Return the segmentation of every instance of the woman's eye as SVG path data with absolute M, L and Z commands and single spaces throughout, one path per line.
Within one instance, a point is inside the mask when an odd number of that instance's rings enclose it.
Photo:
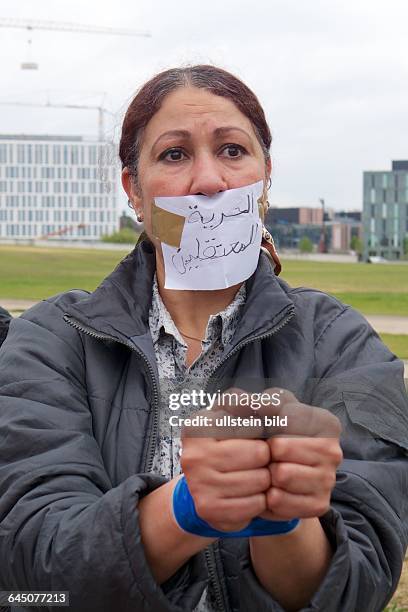
M 246 153 L 246 150 L 242 147 L 238 145 L 231 144 L 224 147 L 223 152 L 224 153 L 225 153 L 227 157 L 232 158 L 239 158 Z
M 165 151 L 160 155 L 160 160 L 163 160 L 173 162 L 181 161 L 184 157 L 184 152 L 180 149 L 176 148 L 172 148 Z

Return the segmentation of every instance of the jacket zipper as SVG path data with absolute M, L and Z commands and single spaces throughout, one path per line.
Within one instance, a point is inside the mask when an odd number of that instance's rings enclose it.
M 212 584 L 217 605 L 217 612 L 225 612 L 229 611 L 230 607 L 221 585 L 220 577 L 217 569 L 217 565 L 222 567 L 222 561 L 220 557 L 219 546 L 218 541 L 213 544 L 208 546 L 204 552 L 208 571 L 211 584 Z M 294 309 L 292 309 L 287 316 L 271 329 L 268 333 L 253 337 L 243 341 L 236 346 L 216 367 L 213 371 L 205 386 L 204 392 L 208 390 L 215 373 L 226 361 L 243 347 L 258 340 L 262 340 L 276 333 L 285 326 L 294 315 Z
M 145 363 L 151 379 L 153 394 L 153 426 L 151 435 L 148 442 L 148 446 L 145 459 L 142 470 L 144 472 L 150 472 L 153 464 L 155 448 L 156 444 L 158 429 L 159 392 L 154 371 L 144 353 L 135 347 L 134 343 L 120 340 L 108 334 L 97 332 L 93 329 L 80 323 L 74 319 L 65 315 L 64 320 L 74 328 L 96 339 L 112 341 L 125 346 L 136 353 Z

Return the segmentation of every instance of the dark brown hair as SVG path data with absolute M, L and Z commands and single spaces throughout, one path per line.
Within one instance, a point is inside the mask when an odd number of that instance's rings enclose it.
M 263 150 L 266 162 L 270 156 L 271 135 L 269 127 L 266 121 L 264 112 L 256 96 L 240 79 L 223 69 L 210 65 L 197 65 L 193 66 L 169 69 L 156 75 L 142 86 L 132 101 L 126 113 L 123 124 L 119 150 L 119 154 L 122 164 L 122 168 L 128 167 L 133 177 L 137 182 L 137 169 L 142 136 L 144 129 L 150 120 L 159 109 L 165 97 L 171 92 L 182 87 L 191 86 L 204 89 L 216 95 L 230 99 L 245 116 L 251 121 L 256 135 Z

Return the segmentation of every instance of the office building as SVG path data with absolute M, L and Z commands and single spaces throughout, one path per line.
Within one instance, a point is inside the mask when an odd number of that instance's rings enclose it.
M 0 239 L 25 240 L 98 240 L 104 234 L 109 234 L 117 230 L 118 224 L 116 205 L 117 189 L 116 151 L 113 143 L 90 141 L 77 136 L 25 135 L 0 135 Z
M 323 235 L 323 208 L 294 207 L 290 208 L 272 208 L 268 210 L 266 217 L 266 225 L 273 236 L 277 247 L 283 249 L 297 249 L 300 241 L 303 237 L 309 238 L 317 251 L 322 247 Z M 350 251 L 350 247 L 353 237 L 362 238 L 361 211 L 336 211 L 331 209 L 325 211 L 324 220 L 324 238 L 325 250 L 336 253 L 346 253 Z
M 408 160 L 392 161 L 392 169 L 387 171 L 364 171 L 363 176 L 363 210 L 364 260 L 368 260 L 370 256 L 378 256 L 391 260 L 399 260 L 407 249 L 408 237 Z
M 271 207 L 268 211 L 268 221 L 271 223 L 279 223 L 284 224 L 286 223 L 302 225 L 322 225 L 323 213 L 322 208 L 296 207 L 281 208 Z

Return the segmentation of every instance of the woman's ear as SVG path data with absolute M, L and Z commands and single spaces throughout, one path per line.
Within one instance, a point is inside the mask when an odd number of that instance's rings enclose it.
M 126 166 L 122 172 L 121 179 L 122 185 L 135 212 L 137 216 L 143 215 L 143 208 L 141 195 L 139 190 L 136 186 L 133 178 L 128 168 Z

